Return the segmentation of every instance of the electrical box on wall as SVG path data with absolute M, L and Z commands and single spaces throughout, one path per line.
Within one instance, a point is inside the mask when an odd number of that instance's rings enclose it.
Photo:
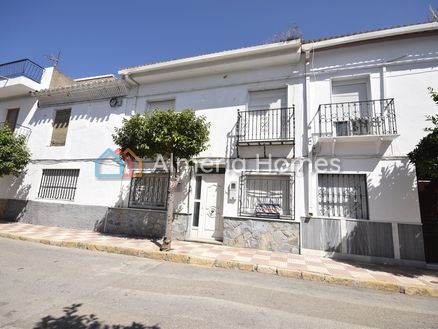
M 229 201 L 233 202 L 236 201 L 237 197 L 237 182 L 230 182 L 228 189 L 228 197 Z

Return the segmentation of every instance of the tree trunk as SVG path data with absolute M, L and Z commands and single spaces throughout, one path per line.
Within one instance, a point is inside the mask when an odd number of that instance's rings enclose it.
M 176 163 L 171 160 L 171 166 L 172 166 L 170 174 L 170 178 L 168 192 L 167 207 L 166 220 L 165 235 L 163 238 L 163 242 L 161 247 L 161 251 L 168 251 L 171 249 L 172 233 L 173 214 L 175 194 L 176 188 L 179 182 L 180 178 L 179 172 L 176 167 Z

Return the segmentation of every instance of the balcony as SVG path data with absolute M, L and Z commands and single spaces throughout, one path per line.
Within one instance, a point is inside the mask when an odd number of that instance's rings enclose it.
M 352 102 L 321 104 L 316 114 L 312 120 L 309 126 L 311 130 L 314 145 L 328 143 L 332 143 L 333 153 L 336 143 L 347 142 L 376 142 L 378 148 L 382 142 L 390 142 L 398 136 L 394 100 L 395 99 L 384 99 Z
M 23 136 L 27 142 L 28 138 L 29 139 L 31 132 L 31 128 L 17 124 L 10 122 L 1 122 L 0 125 L 1 128 L 5 127 L 3 126 L 8 126 L 10 130 L 12 130 L 15 135 L 18 136 Z
M 22 60 L 1 64 L 0 65 L 0 97 L 10 97 L 25 94 L 30 91 L 40 89 L 40 85 L 44 71 L 44 68 L 28 59 L 24 59 Z
M 275 145 L 294 144 L 295 117 L 294 112 L 294 107 L 290 107 L 288 108 L 265 109 L 257 110 L 238 111 L 238 116 L 236 128 L 237 132 L 237 142 L 238 146 L 261 145 Z

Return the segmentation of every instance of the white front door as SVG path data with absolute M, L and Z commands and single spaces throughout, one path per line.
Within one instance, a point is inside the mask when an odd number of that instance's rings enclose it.
M 192 239 L 209 240 L 221 240 L 223 235 L 223 202 L 224 180 L 224 175 L 220 174 L 206 174 L 196 176 L 195 186 L 193 215 L 192 219 L 191 232 L 190 236 Z

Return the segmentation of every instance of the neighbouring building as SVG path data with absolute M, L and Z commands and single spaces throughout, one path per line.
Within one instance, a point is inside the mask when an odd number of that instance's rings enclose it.
M 186 166 L 176 195 L 174 230 L 174 238 L 215 242 L 241 247 L 420 265 L 425 263 L 424 244 L 415 169 L 406 156 L 424 135 L 425 116 L 437 111 L 428 94 L 428 87 L 438 88 L 438 23 L 425 23 L 310 41 L 297 39 L 158 63 L 125 68 L 119 71 L 120 78 L 105 76 L 70 80 L 53 68 L 41 69 L 36 81 L 22 72 L 9 76 L 0 72 L 0 120 L 29 130 L 28 144 L 32 154 L 32 162 L 24 174 L 17 178 L 5 177 L 0 180 L 1 218 L 37 224 L 98 230 L 107 233 L 161 238 L 164 234 L 168 173 L 154 169 L 154 160 L 135 161 L 133 178 L 111 179 L 119 171 L 119 162 L 112 139 L 115 127 L 121 127 L 123 118 L 157 109 L 193 109 L 211 123 L 209 148 L 195 159 L 196 166 Z

